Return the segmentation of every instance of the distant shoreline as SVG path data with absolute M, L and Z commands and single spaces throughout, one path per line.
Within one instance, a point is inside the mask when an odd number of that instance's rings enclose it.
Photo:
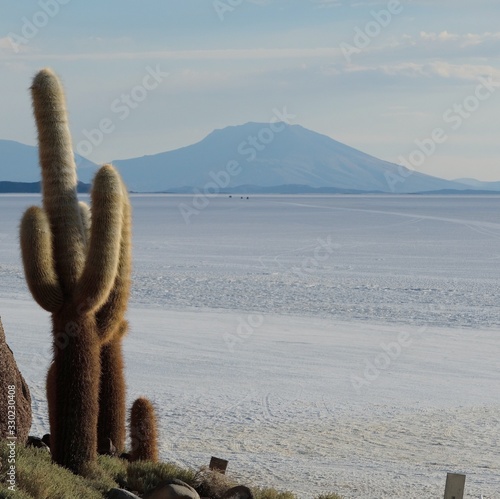
M 377 191 L 364 191 L 344 189 L 340 189 L 333 187 L 313 188 L 313 187 L 293 185 L 285 185 L 281 186 L 268 187 L 252 186 L 238 186 L 231 190 L 225 190 L 215 194 L 211 194 L 206 197 L 219 196 L 281 195 L 353 195 L 388 196 L 457 195 L 461 196 L 466 195 L 500 195 L 500 191 L 467 189 L 461 190 L 445 190 L 429 191 L 410 193 L 396 193 Z M 0 181 L 0 194 L 37 194 L 41 193 L 41 182 L 22 182 Z M 130 191 L 131 194 L 135 194 L 196 195 L 204 195 L 199 193 L 199 188 L 191 187 L 183 187 L 164 191 L 150 192 Z M 91 189 L 91 185 L 82 182 L 78 182 L 78 193 L 89 193 Z
M 41 182 L 22 182 L 0 181 L 0 194 L 36 194 L 41 193 Z M 80 182 L 78 182 L 78 189 L 77 189 L 79 193 L 86 193 L 90 192 L 91 185 Z

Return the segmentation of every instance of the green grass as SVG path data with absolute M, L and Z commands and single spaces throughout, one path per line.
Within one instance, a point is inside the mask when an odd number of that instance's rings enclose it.
M 47 451 L 37 449 L 16 447 L 16 493 L 10 492 L 6 483 L 7 477 L 7 467 L 2 464 L 7 463 L 9 450 L 5 442 L 0 442 L 0 458 L 2 465 L 0 476 L 0 498 L 45 499 L 67 499 L 71 497 L 91 499 L 103 499 L 102 491 L 115 482 L 103 471 L 100 477 L 95 477 L 89 480 L 73 475 L 70 471 L 52 464 L 50 456 Z
M 194 485 L 195 472 L 181 468 L 173 464 L 165 463 L 155 463 L 142 461 L 129 463 L 127 475 L 127 489 L 142 494 L 146 493 L 155 488 L 161 482 L 170 479 L 176 478 L 182 480 L 190 485 Z
M 71 499 L 75 498 L 96 499 L 104 499 L 110 489 L 116 487 L 125 488 L 141 496 L 151 490 L 162 481 L 175 478 L 182 480 L 197 489 L 200 495 L 214 499 L 220 499 L 225 491 L 237 484 L 228 477 L 204 468 L 197 471 L 181 468 L 173 464 L 144 462 L 129 463 L 123 460 L 106 456 L 100 456 L 96 466 L 89 470 L 84 477 L 76 476 L 69 471 L 52 463 L 50 455 L 47 451 L 31 448 L 17 447 L 16 452 L 16 492 L 9 491 L 7 481 L 7 467 L 9 450 L 6 443 L 0 441 L 0 499 Z M 252 488 L 256 499 L 299 499 L 296 494 L 266 488 Z M 337 495 L 332 493 L 319 496 L 317 499 L 343 499 Z
M 278 491 L 274 489 L 266 488 L 268 489 L 253 489 L 255 499 L 298 499 L 298 496 L 297 496 L 291 492 L 286 492 Z

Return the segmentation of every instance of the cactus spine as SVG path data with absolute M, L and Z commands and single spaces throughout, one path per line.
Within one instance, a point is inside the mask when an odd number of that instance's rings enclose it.
M 147 461 L 158 461 L 158 446 L 157 442 L 158 438 L 157 425 L 155 411 L 153 406 L 149 400 L 145 398 L 139 398 L 134 402 L 131 410 L 130 423 L 131 451 L 131 460 L 134 461 L 142 460 Z
M 118 329 L 119 322 L 103 329 L 99 313 L 105 314 L 117 282 L 123 252 L 122 243 L 126 216 L 127 194 L 121 178 L 111 165 L 104 165 L 95 176 L 91 195 L 92 217 L 87 206 L 78 202 L 76 167 L 72 149 L 63 89 L 56 75 L 50 69 L 44 69 L 35 76 L 31 89 L 35 116 L 38 130 L 39 152 L 42 175 L 43 208 L 32 207 L 27 210 L 21 222 L 21 249 L 26 278 L 32 295 L 39 305 L 52 314 L 54 358 L 47 380 L 52 456 L 57 463 L 77 473 L 84 473 L 89 465 L 96 459 L 102 343 L 109 340 Z

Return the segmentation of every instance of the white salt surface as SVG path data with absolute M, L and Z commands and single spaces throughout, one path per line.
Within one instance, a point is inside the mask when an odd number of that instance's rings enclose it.
M 217 198 L 187 226 L 178 212 L 179 203 L 191 203 L 190 197 L 160 196 L 135 196 L 135 261 L 133 297 L 129 317 L 132 329 L 125 343 L 129 399 L 145 394 L 154 401 L 160 417 L 162 457 L 194 468 L 208 463 L 211 455 L 230 459 L 230 472 L 243 481 L 295 490 L 304 498 L 332 490 L 347 498 L 442 498 L 447 471 L 467 473 L 466 498 L 500 498 L 500 459 L 498 451 L 498 428 L 500 423 L 499 346 L 500 312 L 499 292 L 500 224 L 496 223 L 500 198 L 376 197 L 253 197 L 249 200 Z M 0 196 L 0 267 L 2 271 L 0 310 L 9 342 L 32 391 L 34 410 L 33 435 L 48 432 L 44 379 L 50 355 L 50 325 L 48 315 L 32 302 L 24 282 L 18 254 L 17 226 L 23 207 L 38 200 L 28 196 Z M 326 240 L 334 250 L 321 253 L 319 249 Z

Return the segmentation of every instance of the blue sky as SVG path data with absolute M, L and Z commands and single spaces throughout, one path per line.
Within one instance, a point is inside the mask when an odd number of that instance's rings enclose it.
M 95 143 L 88 151 L 88 157 L 96 163 L 171 150 L 198 141 L 214 129 L 251 121 L 268 122 L 276 109 L 285 109 L 296 116 L 294 122 L 391 162 L 407 162 L 418 171 L 448 178 L 474 177 L 486 180 L 500 180 L 500 33 L 500 3 L 496 0 L 400 0 L 133 0 L 109 1 L 49 0 L 17 2 L 0 0 L 0 138 L 35 144 L 36 135 L 32 119 L 28 89 L 32 75 L 41 67 L 50 66 L 60 74 L 66 86 L 75 148 L 85 143 L 92 131 L 104 124 L 103 140 L 94 134 Z M 414 150 L 426 149 L 424 161 L 412 162 Z

